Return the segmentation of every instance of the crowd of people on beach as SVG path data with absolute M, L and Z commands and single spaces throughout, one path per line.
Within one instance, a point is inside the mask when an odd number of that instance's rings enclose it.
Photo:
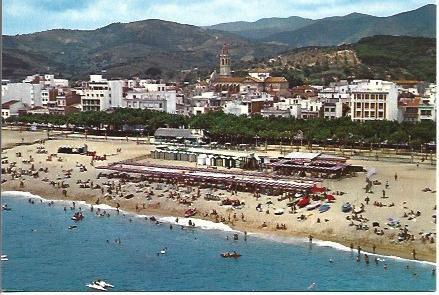
M 84 162 L 77 161 L 69 164 L 68 159 L 56 154 L 51 154 L 42 146 L 37 146 L 37 150 L 44 154 L 24 158 L 20 151 L 15 154 L 17 158 L 21 159 L 23 163 L 11 162 L 1 169 L 4 175 L 10 175 L 10 180 L 4 177 L 5 181 L 18 181 L 20 189 L 24 190 L 35 181 L 39 180 L 48 184 L 53 188 L 62 191 L 63 197 L 68 198 L 78 189 L 87 194 L 98 196 L 96 203 L 116 204 L 116 212 L 119 213 L 119 207 L 123 206 L 134 209 L 137 213 L 150 210 L 159 210 L 170 202 L 177 204 L 176 208 L 184 213 L 185 208 L 204 202 L 204 208 L 210 209 L 199 209 L 196 215 L 215 222 L 219 222 L 233 226 L 246 222 L 251 223 L 256 221 L 245 214 L 246 210 L 252 210 L 241 199 L 245 198 L 242 193 L 231 187 L 221 188 L 211 187 L 206 183 L 204 187 L 193 187 L 179 184 L 171 180 L 161 183 L 153 182 L 141 176 L 137 176 L 124 173 L 104 172 L 98 173 L 96 178 L 90 177 L 89 172 L 96 169 L 88 166 L 88 157 L 84 156 Z M 364 202 L 358 202 L 357 206 L 353 205 L 353 210 L 346 216 L 347 226 L 351 226 L 358 231 L 370 231 L 373 227 L 373 233 L 379 236 L 386 236 L 397 243 L 411 243 L 418 240 L 424 243 L 435 243 L 435 237 L 436 233 L 426 230 L 421 233 L 416 233 L 411 230 L 408 224 L 402 225 L 398 222 L 390 222 L 386 224 L 377 224 L 368 218 L 369 203 L 373 204 L 377 211 L 396 206 L 393 201 L 385 203 L 373 194 L 374 190 L 382 191 L 382 199 L 392 199 L 389 180 L 381 181 L 368 179 L 366 183 Z M 260 201 L 255 210 L 263 214 L 257 215 L 261 220 L 259 229 L 287 230 L 293 227 L 274 216 L 274 201 L 278 205 L 292 200 L 292 196 L 288 196 L 284 201 L 275 200 L 265 193 L 256 190 L 251 194 L 255 200 Z M 311 217 L 306 211 L 298 208 L 294 203 L 291 209 L 291 214 L 299 213 L 296 219 L 300 221 L 315 222 L 315 225 L 330 222 L 328 218 L 316 216 Z M 411 221 L 424 214 L 418 210 L 411 209 L 405 206 L 401 218 Z M 61 163 L 56 167 L 50 167 L 58 172 L 56 177 L 49 178 L 49 167 L 44 164 L 44 160 L 50 162 L 54 159 Z M 98 208 L 95 214 L 102 217 L 110 217 L 109 212 Z M 213 195 L 212 200 L 202 199 L 205 194 Z M 395 172 L 393 185 L 397 186 L 398 176 Z M 334 196 L 342 195 L 347 192 L 334 191 Z M 72 174 L 76 174 L 77 182 L 71 182 Z M 224 200 L 230 200 L 232 205 L 222 205 Z M 400 232 L 394 236 L 392 228 L 397 228 Z M 435 192 L 430 189 L 423 192 Z M 118 147 L 117 154 L 122 151 Z

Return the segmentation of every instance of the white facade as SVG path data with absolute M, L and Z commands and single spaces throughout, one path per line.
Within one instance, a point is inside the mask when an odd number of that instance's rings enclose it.
M 90 75 L 90 80 L 87 85 L 83 90 L 83 95 L 81 98 L 82 111 L 103 111 L 113 107 L 122 107 L 122 100 L 124 81 L 122 80 L 109 80 L 102 78 L 102 75 Z
M 371 80 L 368 82 L 359 83 L 357 88 L 352 91 L 350 109 L 351 119 L 355 121 L 382 120 L 386 120 L 395 121 L 401 118 L 398 107 L 398 89 L 395 83 L 387 81 L 377 80 Z
M 49 89 L 45 88 L 46 89 L 42 89 L 41 94 L 41 98 L 42 106 L 47 106 L 47 105 L 49 101 Z
M 11 116 L 10 111 L 9 109 L 2 109 L 1 112 L 2 119 L 5 120 Z
M 249 114 L 249 108 L 248 104 L 246 104 L 240 101 L 233 101 L 226 103 L 223 107 L 223 109 L 224 113 L 228 114 L 232 114 L 237 116 L 244 115 L 248 116 Z
M 37 106 L 42 106 L 41 96 L 41 92 L 43 87 L 41 84 L 19 83 L 8 83 L 4 89 L 4 93 L 2 96 L 2 102 L 5 102 L 13 100 L 17 100 L 22 102 L 32 107 Z
M 343 103 L 339 101 L 340 102 L 332 103 L 325 103 L 323 106 L 323 117 L 327 119 L 332 119 L 341 118 L 343 114 L 342 109 L 343 111 Z
M 265 80 L 266 78 L 270 77 L 270 72 L 266 71 L 249 71 L 249 73 L 248 73 L 250 77 L 256 78 L 261 80 Z
M 122 107 L 126 108 L 147 109 L 161 111 L 173 114 L 177 113 L 176 112 L 176 92 L 164 90 L 165 91 L 149 91 L 143 88 L 135 88 L 134 90 L 127 92 L 126 97 L 122 99 Z

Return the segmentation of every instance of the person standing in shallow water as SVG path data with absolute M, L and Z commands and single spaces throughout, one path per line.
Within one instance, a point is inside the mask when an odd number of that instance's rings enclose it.
M 309 242 L 312 243 L 313 237 L 312 235 L 309 235 Z

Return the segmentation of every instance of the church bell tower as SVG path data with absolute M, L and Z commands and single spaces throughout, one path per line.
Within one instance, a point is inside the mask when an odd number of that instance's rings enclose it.
M 228 45 L 226 44 L 225 43 L 221 51 L 220 58 L 220 71 L 219 75 L 222 76 L 231 76 L 230 58 Z

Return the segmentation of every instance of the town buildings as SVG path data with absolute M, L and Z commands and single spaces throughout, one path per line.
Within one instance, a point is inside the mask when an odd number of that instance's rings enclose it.
M 24 112 L 39 114 L 64 114 L 77 111 L 110 111 L 115 108 L 146 109 L 174 114 L 199 115 L 208 112 L 220 111 L 238 116 L 290 117 L 298 119 L 308 119 L 317 118 L 334 119 L 345 117 L 362 122 L 378 120 L 385 120 L 403 122 L 417 122 L 436 119 L 436 84 L 411 80 L 397 81 L 371 80 L 362 79 L 333 81 L 327 85 L 303 85 L 289 88 L 289 82 L 283 77 L 272 76 L 270 68 L 249 69 L 247 73 L 240 71 L 241 76 L 234 76 L 232 69 L 232 61 L 229 46 L 224 45 L 219 54 L 219 74 L 215 70 L 207 80 L 199 80 L 193 85 L 143 79 L 137 77 L 126 79 L 108 79 L 99 74 L 90 75 L 89 81 L 78 81 L 73 84 L 78 87 L 69 87 L 69 80 L 59 79 L 51 74 L 28 76 L 20 82 L 12 82 L 8 80 L 2 80 L 2 103 L 12 102 L 4 105 L 3 118 L 7 118 Z

